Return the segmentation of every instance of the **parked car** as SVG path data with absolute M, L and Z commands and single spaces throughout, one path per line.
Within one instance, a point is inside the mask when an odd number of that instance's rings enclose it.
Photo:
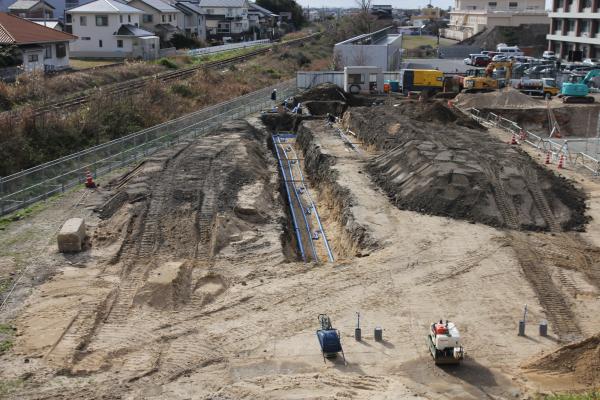
M 542 57 L 543 59 L 550 60 L 556 60 L 557 58 L 554 52 L 555 51 L 544 51 Z
M 583 60 L 582 64 L 583 64 L 587 66 L 598 67 L 600 64 L 600 59 L 596 58 L 587 58 Z
M 486 67 L 491 61 L 490 57 L 482 55 L 474 58 L 471 65 L 475 66 L 476 67 Z
M 537 65 L 533 66 L 523 72 L 526 74 L 529 75 L 534 75 L 541 74 L 543 70 L 554 67 L 550 65 L 545 64 L 547 65 Z
M 496 62 L 497 61 L 504 61 L 508 60 L 508 57 L 506 55 L 502 55 L 498 54 L 499 55 L 495 55 L 492 59 L 492 61 Z

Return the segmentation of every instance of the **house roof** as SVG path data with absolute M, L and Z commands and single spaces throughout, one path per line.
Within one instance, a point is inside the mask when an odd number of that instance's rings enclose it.
M 243 8 L 246 4 L 246 0 L 200 0 L 199 7 L 215 7 L 238 8 Z
M 161 12 L 166 12 L 170 13 L 179 11 L 177 9 L 161 0 L 137 0 Z
M 155 25 L 155 28 L 160 31 L 167 33 L 170 33 L 179 32 L 179 29 L 176 27 L 172 25 L 167 23 L 168 24 L 159 24 Z
M 276 17 L 278 15 L 267 9 L 260 6 L 255 3 L 251 2 L 249 2 L 249 6 L 251 10 L 252 9 L 268 16 Z
M 186 11 L 191 14 L 191 13 L 195 13 L 200 15 L 203 14 L 197 3 L 193 3 L 188 1 L 179 1 L 174 4 L 174 6 L 180 10 L 185 13 Z
M 14 3 L 12 4 L 7 8 L 10 10 L 28 10 L 40 3 L 44 3 L 46 7 L 48 7 L 52 9 L 56 8 L 49 3 L 44 1 L 38 0 L 18 0 Z
M 6 13 L 0 13 L 0 44 L 14 44 L 18 45 L 39 43 L 62 42 L 77 39 L 76 36 L 60 31 L 42 26 L 34 22 Z
M 76 7 L 67 10 L 68 13 L 114 13 L 121 14 L 119 13 L 139 14 L 143 14 L 143 11 L 116 0 L 96 0 L 89 3 Z
M 62 26 L 62 23 L 60 21 L 56 20 L 49 20 L 45 21 L 41 20 L 34 20 L 31 22 L 33 22 L 39 25 L 44 26 L 51 29 L 56 29 L 58 25 L 59 26 Z
M 137 37 L 154 36 L 154 33 L 149 32 L 134 25 L 130 24 L 125 24 L 120 26 L 119 30 L 113 35 L 118 36 L 133 36 Z

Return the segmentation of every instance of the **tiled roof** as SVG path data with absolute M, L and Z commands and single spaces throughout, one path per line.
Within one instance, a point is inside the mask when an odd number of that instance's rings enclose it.
M 200 0 L 200 7 L 215 7 L 240 8 L 246 5 L 246 0 Z
M 10 10 L 28 10 L 32 8 L 39 3 L 43 1 L 37 0 L 18 0 L 14 3 L 12 4 L 7 8 Z M 45 6 L 50 8 L 52 9 L 56 9 L 51 4 L 47 2 L 43 2 Z
M 68 41 L 78 38 L 73 35 L 53 29 L 42 26 L 28 20 L 6 13 L 0 13 L 0 44 L 23 44 L 42 43 Z
M 153 8 L 159 11 L 164 12 L 173 13 L 178 11 L 177 9 L 161 0 L 138 0 Z
M 256 10 L 266 15 L 271 16 L 277 16 L 277 14 L 276 14 L 271 11 L 260 6 L 255 3 L 251 2 L 249 2 L 249 8 L 252 9 Z
M 123 24 L 119 29 L 114 35 L 117 36 L 133 36 L 137 37 L 154 36 L 154 34 L 145 30 L 130 24 Z
M 202 12 L 197 3 L 193 3 L 188 1 L 178 1 L 173 5 L 182 11 L 188 10 L 194 13 L 198 14 L 202 14 Z
M 143 11 L 116 0 L 96 0 L 89 3 L 67 10 L 68 13 L 118 13 L 143 14 Z

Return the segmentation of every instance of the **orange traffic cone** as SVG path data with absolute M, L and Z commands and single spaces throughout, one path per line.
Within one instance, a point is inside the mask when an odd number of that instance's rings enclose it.
M 563 169 L 564 165 L 564 156 L 562 153 L 559 159 L 558 165 L 558 169 Z
M 524 141 L 525 140 L 527 139 L 527 135 L 524 129 L 521 129 L 520 132 L 520 140 Z
M 551 152 L 547 152 L 545 162 L 546 165 L 551 164 Z
M 516 139 L 516 135 L 514 133 L 511 138 L 510 145 L 516 145 L 518 144 Z
M 87 171 L 86 172 L 86 180 L 85 184 L 86 188 L 96 188 L 96 185 L 91 174 L 89 170 Z

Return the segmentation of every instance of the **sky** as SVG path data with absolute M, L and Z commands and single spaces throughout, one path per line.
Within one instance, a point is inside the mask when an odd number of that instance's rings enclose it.
M 356 7 L 356 0 L 295 0 L 304 7 L 306 6 L 315 7 L 342 7 L 347 8 Z M 395 8 L 411 8 L 411 9 L 424 7 L 430 2 L 427 0 L 372 0 L 372 4 L 390 4 Z M 454 0 L 431 0 L 431 4 L 435 7 L 439 7 L 445 9 L 454 5 Z M 550 0 L 546 0 L 546 8 L 550 9 Z

